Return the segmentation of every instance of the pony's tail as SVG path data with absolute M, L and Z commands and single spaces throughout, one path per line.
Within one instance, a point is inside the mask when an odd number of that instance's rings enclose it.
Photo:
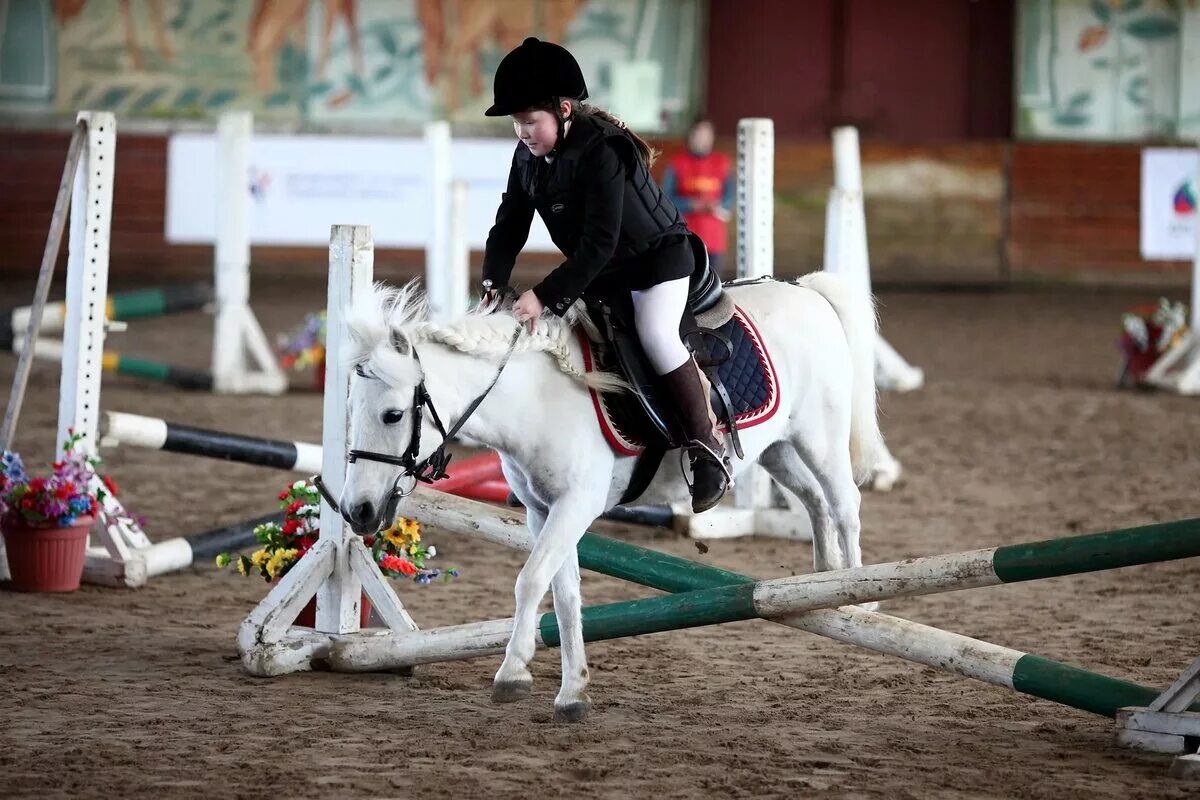
M 853 373 L 851 411 L 850 456 L 855 480 L 860 486 L 870 479 L 878 466 L 890 459 L 878 422 L 877 409 L 877 394 L 874 372 L 874 348 L 877 331 L 877 318 L 873 300 L 869 297 L 865 300 L 844 277 L 825 272 L 815 272 L 796 280 L 798 284 L 812 289 L 822 295 L 834 309 L 842 325 L 850 351 Z

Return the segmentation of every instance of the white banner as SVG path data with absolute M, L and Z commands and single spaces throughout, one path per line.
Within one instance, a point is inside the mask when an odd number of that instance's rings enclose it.
M 1197 247 L 1197 205 L 1200 192 L 1197 181 L 1198 152 L 1194 149 L 1149 148 L 1142 151 L 1140 238 L 1142 258 L 1148 260 L 1193 260 Z
M 250 236 L 252 244 L 327 247 L 332 224 L 370 224 L 376 247 L 425 248 L 433 221 L 430 157 L 427 143 L 421 138 L 345 137 L 309 135 L 255 135 L 250 145 Z M 216 136 L 210 133 L 180 133 L 169 140 L 165 236 L 171 244 L 207 244 L 215 241 Z M 483 249 L 506 183 L 516 140 L 504 139 L 457 139 L 452 142 L 452 176 L 468 183 L 467 237 L 472 249 Z M 555 247 L 536 214 L 526 250 L 555 251 Z

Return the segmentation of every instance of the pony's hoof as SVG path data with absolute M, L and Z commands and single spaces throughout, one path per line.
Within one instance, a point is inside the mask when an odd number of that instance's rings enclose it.
M 491 695 L 492 703 L 511 703 L 523 700 L 530 695 L 533 681 L 503 681 L 494 683 Z
M 585 697 L 584 699 L 575 701 L 562 706 L 555 705 L 554 720 L 557 723 L 576 723 L 584 721 L 590 713 L 592 706 L 590 698 Z

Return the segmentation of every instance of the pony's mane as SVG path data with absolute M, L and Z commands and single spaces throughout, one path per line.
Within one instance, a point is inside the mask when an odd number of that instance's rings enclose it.
M 424 342 L 438 343 L 468 354 L 499 359 L 508 349 L 518 322 L 510 312 L 499 307 L 499 301 L 484 303 L 456 320 L 438 324 L 430 319 L 428 299 L 415 279 L 400 288 L 377 283 L 350 310 L 347 320 L 352 342 L 347 357 L 352 363 L 375 362 Z M 519 339 L 513 352 L 545 352 L 553 358 L 560 371 L 585 384 L 602 391 L 620 391 L 628 386 L 619 379 L 603 373 L 582 371 L 572 362 L 570 346 L 573 326 L 587 316 L 578 314 L 574 308 L 561 318 L 548 314 L 539 319 L 536 333 L 525 332 Z

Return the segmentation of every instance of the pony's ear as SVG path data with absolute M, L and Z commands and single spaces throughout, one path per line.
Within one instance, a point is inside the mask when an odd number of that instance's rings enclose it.
M 390 339 L 393 349 L 398 353 L 405 356 L 410 355 L 412 348 L 410 342 L 405 336 L 394 329 L 390 331 Z

